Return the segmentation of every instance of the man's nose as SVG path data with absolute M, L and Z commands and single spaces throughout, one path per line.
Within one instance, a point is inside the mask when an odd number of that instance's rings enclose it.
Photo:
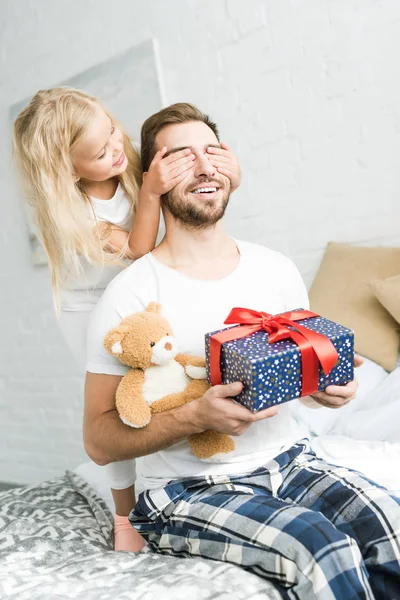
M 216 172 L 216 168 L 212 165 L 207 155 L 203 153 L 199 153 L 196 157 L 194 163 L 194 175 L 197 177 L 205 176 L 210 177 L 214 176 Z

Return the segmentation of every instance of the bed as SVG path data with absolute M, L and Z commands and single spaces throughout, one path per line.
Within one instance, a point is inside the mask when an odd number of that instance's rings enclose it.
M 68 472 L 63 476 L 32 487 L 15 489 L 2 494 L 0 498 L 0 597 L 22 600 L 78 599 L 91 600 L 154 600 L 185 600 L 189 591 L 192 599 L 280 599 L 279 595 L 269 583 L 234 566 L 200 559 L 180 559 L 148 553 L 117 553 L 112 551 L 112 525 L 111 514 L 106 503 L 78 473 Z
M 194 558 L 177 558 L 153 554 L 146 551 L 137 554 L 112 552 L 111 498 L 100 467 L 88 462 L 56 479 L 31 487 L 13 489 L 0 495 L 0 598 L 47 600 L 58 598 L 109 600 L 123 599 L 130 600 L 178 600 L 190 594 L 191 600 L 279 599 L 280 595 L 270 583 L 231 565 Z M 367 360 L 358 372 L 360 387 L 357 399 L 339 411 L 307 409 L 296 402 L 291 403 L 294 416 L 304 428 L 304 434 L 309 436 L 317 453 L 330 462 L 360 470 L 374 480 L 400 495 L 400 365 L 389 374 L 373 361 Z
M 88 462 L 60 477 L 29 488 L 19 488 L 0 494 L 0 598 L 39 600 L 63 598 L 106 600 L 181 600 L 190 595 L 190 600 L 236 600 L 277 599 L 281 597 L 272 584 L 235 566 L 196 558 L 178 558 L 155 554 L 145 550 L 137 554 L 112 552 L 112 499 L 104 478 L 104 469 Z M 344 408 L 335 411 L 325 408 L 309 409 L 297 401 L 290 402 L 293 415 L 302 428 L 304 437 L 309 438 L 317 454 L 329 462 L 358 470 L 400 497 L 400 363 L 398 359 L 400 312 L 400 248 L 356 247 L 345 244 L 329 243 L 310 291 L 311 309 L 354 330 L 357 342 L 357 351 L 367 358 L 357 372 L 360 386 L 357 398 Z

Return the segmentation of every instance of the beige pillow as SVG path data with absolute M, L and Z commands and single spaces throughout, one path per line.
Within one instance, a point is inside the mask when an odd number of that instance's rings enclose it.
M 399 350 L 399 336 L 397 323 L 377 299 L 371 283 L 377 280 L 387 279 L 400 273 L 400 248 L 376 247 L 361 247 L 330 242 L 327 247 L 319 269 L 309 292 L 311 310 L 352 329 L 355 333 L 355 348 L 357 352 L 383 366 L 386 370 L 391 371 L 395 368 Z
M 400 325 L 400 275 L 398 275 L 387 279 L 374 281 L 372 284 L 373 291 L 380 302 L 396 321 Z

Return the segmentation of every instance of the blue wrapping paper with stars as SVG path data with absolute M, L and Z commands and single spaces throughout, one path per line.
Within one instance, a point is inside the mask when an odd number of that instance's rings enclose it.
M 243 391 L 234 399 L 254 412 L 301 397 L 302 385 L 301 358 L 299 346 L 289 338 L 269 344 L 269 335 L 264 329 L 242 338 L 229 341 L 222 344 L 220 360 L 221 379 L 224 384 L 240 381 L 243 385 Z M 334 346 L 338 354 L 337 362 L 327 376 L 319 364 L 318 391 L 322 391 L 329 385 L 343 385 L 354 379 L 354 331 L 321 316 L 299 320 L 297 323 L 328 338 Z M 210 337 L 225 330 L 223 329 L 205 334 L 206 359 L 209 384 L 210 382 Z

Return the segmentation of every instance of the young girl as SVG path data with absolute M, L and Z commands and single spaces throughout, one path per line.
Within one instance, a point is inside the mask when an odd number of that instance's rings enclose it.
M 189 148 L 164 158 L 167 147 L 157 152 L 139 190 L 141 175 L 139 156 L 127 135 L 97 99 L 77 90 L 66 88 L 57 88 L 37 93 L 15 121 L 13 143 L 19 167 L 33 207 L 39 234 L 47 253 L 52 279 L 53 295 L 62 333 L 83 370 L 86 362 L 86 334 L 89 315 L 107 285 L 128 262 L 140 257 L 154 248 L 159 225 L 161 195 L 168 192 L 190 173 L 195 158 Z M 128 516 L 135 503 L 134 488 L 135 475 L 134 460 L 106 465 L 116 511 L 114 518 L 115 550 L 140 550 L 144 541 L 129 523 Z M 240 170 L 237 160 L 226 145 L 222 144 L 220 149 L 212 149 L 209 158 L 219 172 L 230 178 L 232 191 L 240 184 Z

